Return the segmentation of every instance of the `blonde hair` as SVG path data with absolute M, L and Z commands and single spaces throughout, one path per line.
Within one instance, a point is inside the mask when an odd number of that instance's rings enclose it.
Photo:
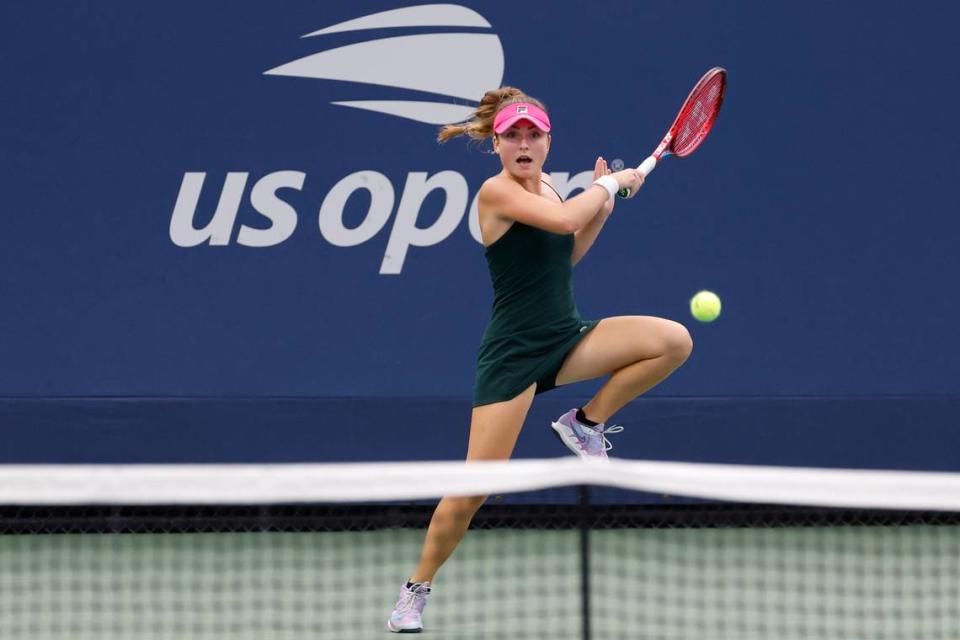
M 538 100 L 527 95 L 521 90 L 515 87 L 503 86 L 498 89 L 489 91 L 485 93 L 471 119 L 462 123 L 445 125 L 440 131 L 437 138 L 438 142 L 443 143 L 450 139 L 458 136 L 465 135 L 479 143 L 494 136 L 493 125 L 496 114 L 504 107 L 510 104 L 525 102 L 531 103 L 546 111 L 546 107 Z

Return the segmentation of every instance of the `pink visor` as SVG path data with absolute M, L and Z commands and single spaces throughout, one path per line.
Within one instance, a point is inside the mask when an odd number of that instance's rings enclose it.
M 522 102 L 507 105 L 497 113 L 494 123 L 494 132 L 498 134 L 502 133 L 522 120 L 526 120 L 530 122 L 537 128 L 544 132 L 549 132 L 551 128 L 550 120 L 545 111 L 533 104 Z

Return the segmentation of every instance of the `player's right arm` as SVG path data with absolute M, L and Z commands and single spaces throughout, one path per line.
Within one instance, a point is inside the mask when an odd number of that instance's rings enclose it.
M 576 196 L 562 203 L 554 202 L 527 191 L 515 182 L 498 176 L 487 180 L 480 189 L 478 207 L 498 217 L 516 221 L 554 233 L 566 235 L 576 233 L 590 222 L 610 195 L 605 188 L 598 185 L 592 185 Z M 642 180 L 634 168 L 611 174 L 621 188 L 628 187 L 635 192 Z

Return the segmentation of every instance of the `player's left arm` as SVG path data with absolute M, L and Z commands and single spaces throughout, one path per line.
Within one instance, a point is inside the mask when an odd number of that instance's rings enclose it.
M 572 264 L 576 265 L 591 248 L 607 220 L 612 213 L 616 198 L 609 198 L 600 208 L 592 220 L 575 234 L 575 241 L 571 259 Z M 606 162 L 602 157 L 598 157 L 595 165 L 594 180 L 600 177 L 611 173 Z

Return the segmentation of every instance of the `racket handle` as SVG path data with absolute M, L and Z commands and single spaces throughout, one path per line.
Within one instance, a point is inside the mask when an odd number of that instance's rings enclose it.
M 656 157 L 651 155 L 642 162 L 636 169 L 645 177 L 651 173 L 655 167 L 657 163 Z M 622 198 L 626 198 L 630 196 L 630 190 L 626 187 L 619 190 L 618 195 Z

